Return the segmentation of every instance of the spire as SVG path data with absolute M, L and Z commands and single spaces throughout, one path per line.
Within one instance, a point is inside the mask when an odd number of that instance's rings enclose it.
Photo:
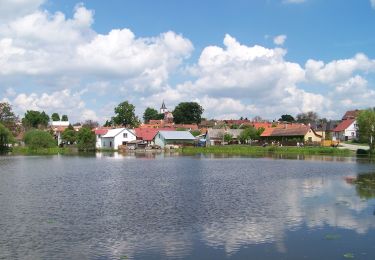
M 165 105 L 164 100 L 163 100 L 162 104 L 161 109 L 167 109 Z

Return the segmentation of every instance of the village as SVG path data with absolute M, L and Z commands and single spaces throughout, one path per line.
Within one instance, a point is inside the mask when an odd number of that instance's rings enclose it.
M 121 151 L 136 150 L 173 149 L 188 146 L 201 146 L 199 147 L 235 144 L 246 144 L 254 146 L 317 146 L 336 147 L 342 142 L 353 141 L 357 141 L 359 137 L 358 128 L 356 120 L 360 110 L 347 111 L 343 116 L 341 120 L 329 121 L 318 124 L 316 123 L 302 123 L 282 121 L 273 122 L 263 121 L 254 121 L 242 118 L 237 120 L 204 120 L 197 124 L 176 124 L 173 120 L 173 114 L 167 108 L 163 101 L 159 113 L 164 115 L 164 119 L 153 120 L 140 124 L 139 127 L 131 128 L 108 126 L 100 126 L 96 127 L 92 130 L 95 134 L 96 139 L 95 146 L 96 150 L 117 150 Z M 69 121 L 53 121 L 51 125 L 59 145 L 65 145 L 62 135 L 69 125 Z M 245 134 L 249 129 L 253 130 L 254 134 Z M 77 132 L 79 127 L 74 127 Z

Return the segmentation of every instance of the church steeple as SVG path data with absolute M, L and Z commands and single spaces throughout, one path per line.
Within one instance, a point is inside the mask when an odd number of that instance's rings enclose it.
M 160 113 L 165 114 L 163 113 L 168 112 L 168 110 L 164 102 L 164 101 L 163 99 L 162 105 L 160 109 Z

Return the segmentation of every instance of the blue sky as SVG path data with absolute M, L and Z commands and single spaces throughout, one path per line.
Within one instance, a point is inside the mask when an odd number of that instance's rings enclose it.
M 368 0 L 326 1 L 320 0 L 210 1 L 141 1 L 62 1 L 24 0 L 17 3 L 10 0 L 0 0 L 0 47 L 0 89 L 0 99 L 11 103 L 21 116 L 28 108 L 69 114 L 73 121 L 92 119 L 102 122 L 112 116 L 114 106 L 125 99 L 133 103 L 140 117 L 147 106 L 158 108 L 164 99 L 170 110 L 181 101 L 197 101 L 204 107 L 206 118 L 230 118 L 259 116 L 273 120 L 286 113 L 293 114 L 313 110 L 327 118 L 340 118 L 345 110 L 374 106 L 375 90 L 375 34 L 372 29 L 375 23 L 375 1 Z

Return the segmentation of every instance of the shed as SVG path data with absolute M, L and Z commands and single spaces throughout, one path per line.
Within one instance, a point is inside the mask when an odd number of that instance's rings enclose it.
M 154 138 L 154 143 L 159 146 L 165 149 L 166 145 L 176 145 L 181 146 L 190 145 L 194 145 L 195 141 L 195 138 L 190 132 L 186 131 L 159 131 Z

